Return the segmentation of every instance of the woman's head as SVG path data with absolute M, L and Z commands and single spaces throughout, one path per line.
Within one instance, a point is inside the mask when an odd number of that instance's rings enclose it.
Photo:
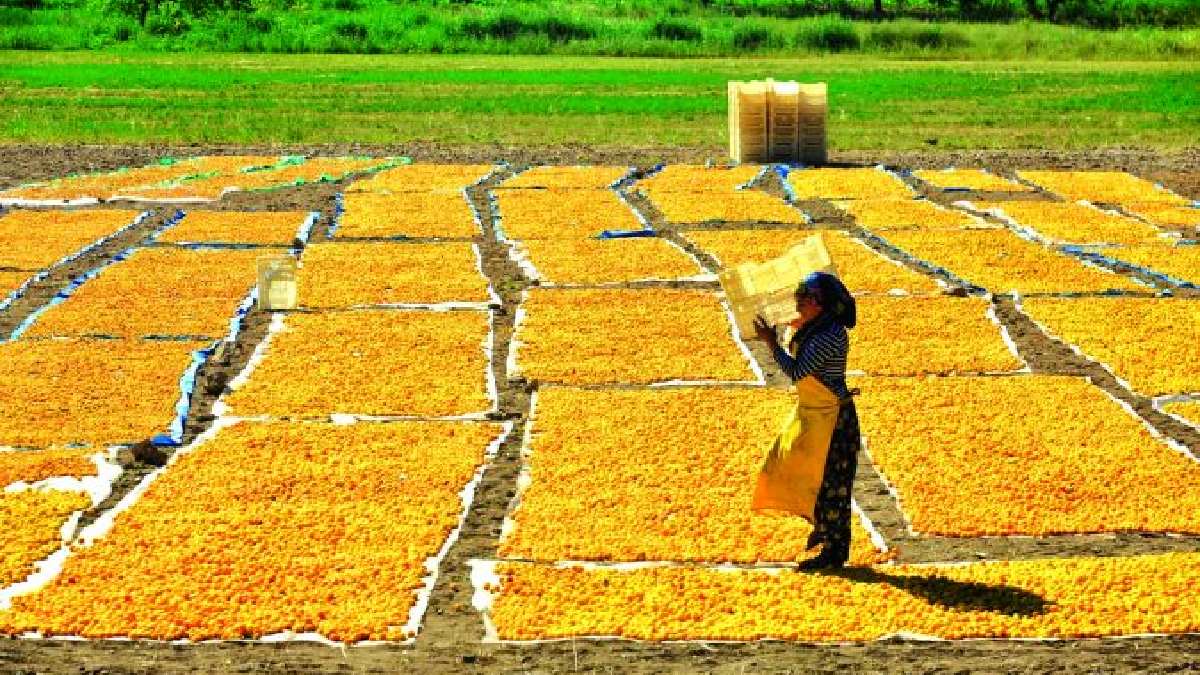
M 794 294 L 796 311 L 799 315 L 802 322 L 806 323 L 821 313 L 823 309 L 819 296 L 819 291 L 815 289 L 807 287 L 805 283 L 801 282 Z
M 833 320 L 848 328 L 853 328 L 856 323 L 856 308 L 854 298 L 839 279 L 834 275 L 823 272 L 814 272 L 804 279 L 795 291 L 796 309 L 803 320 L 807 321 L 824 312 L 829 314 Z

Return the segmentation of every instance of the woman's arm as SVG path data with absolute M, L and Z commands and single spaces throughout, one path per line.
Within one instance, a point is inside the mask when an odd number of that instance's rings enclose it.
M 834 331 L 824 331 L 813 336 L 805 341 L 798 355 L 794 358 L 777 342 L 772 342 L 772 353 L 778 365 L 794 382 L 818 371 L 830 361 L 841 356 L 846 348 Z

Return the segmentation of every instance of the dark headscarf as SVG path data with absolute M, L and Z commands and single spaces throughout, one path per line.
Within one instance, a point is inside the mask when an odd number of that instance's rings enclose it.
M 807 276 L 796 291 L 803 291 L 813 294 L 825 313 L 834 321 L 849 329 L 853 328 L 856 324 L 856 307 L 855 300 L 843 283 L 834 275 L 823 272 L 814 272 Z

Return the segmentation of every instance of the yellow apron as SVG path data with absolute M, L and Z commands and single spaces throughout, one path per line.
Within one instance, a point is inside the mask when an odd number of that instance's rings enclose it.
M 813 522 L 816 501 L 824 475 L 825 463 L 841 405 L 838 397 L 810 374 L 795 383 L 799 403 L 786 421 L 774 442 L 759 474 L 751 508 L 756 511 L 781 511 L 801 516 Z

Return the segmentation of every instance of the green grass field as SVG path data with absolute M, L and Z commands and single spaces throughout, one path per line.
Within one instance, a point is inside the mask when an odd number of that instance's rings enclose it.
M 1025 59 L 1190 59 L 1200 58 L 1200 4 L 1189 0 L 881 0 L 886 21 L 873 20 L 873 0 L 523 0 L 473 0 L 469 2 L 437 0 L 313 0 L 1 0 L 0 5 L 0 49 L 43 50 L 104 50 L 161 52 L 578 55 L 662 57 L 779 56 L 840 53 L 895 57 L 992 60 Z M 1053 17 L 1027 12 L 1029 4 L 1062 8 Z
M 576 57 L 187 55 L 36 52 L 0 52 L 0 143 L 395 143 L 421 140 L 457 144 L 497 143 L 539 145 L 582 143 L 600 146 L 716 146 L 725 143 L 725 81 L 766 77 L 830 83 L 829 142 L 833 149 L 881 149 L 942 148 L 1069 148 L 1131 146 L 1167 149 L 1195 146 L 1200 135 L 1200 65 L 1187 62 L 943 62 L 886 60 L 862 56 L 667 60 Z

